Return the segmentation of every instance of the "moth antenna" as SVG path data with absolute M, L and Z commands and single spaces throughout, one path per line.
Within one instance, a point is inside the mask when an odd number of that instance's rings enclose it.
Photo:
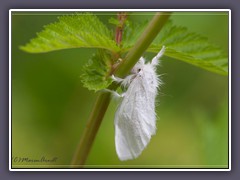
M 165 49 L 165 46 L 162 46 L 162 48 L 158 54 L 152 59 L 152 63 L 151 64 L 155 66 L 159 64 L 159 60 L 163 55 L 165 51 L 166 47 Z
M 145 60 L 142 56 L 139 60 L 140 65 L 141 64 L 145 64 Z

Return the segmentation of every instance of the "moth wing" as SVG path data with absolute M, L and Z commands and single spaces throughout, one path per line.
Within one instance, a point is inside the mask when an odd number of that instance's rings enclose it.
M 127 90 L 124 98 L 116 113 L 115 118 L 115 143 L 117 154 L 120 160 L 126 160 L 133 159 L 139 156 L 150 141 L 152 135 L 155 134 L 156 128 L 156 122 L 154 106 L 154 102 L 155 96 L 148 94 L 149 92 L 145 90 L 145 87 L 141 78 L 135 78 L 130 85 Z

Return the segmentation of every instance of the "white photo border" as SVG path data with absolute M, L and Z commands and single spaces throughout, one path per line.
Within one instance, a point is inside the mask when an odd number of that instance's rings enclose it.
M 231 171 L 231 9 L 10 9 L 9 12 L 9 171 Z M 74 11 L 83 12 L 115 12 L 122 11 L 131 12 L 135 11 L 140 12 L 228 12 L 229 22 L 229 31 L 228 40 L 229 46 L 228 59 L 229 57 L 228 66 L 228 123 L 228 168 L 170 168 L 142 169 L 144 168 L 134 169 L 133 168 L 129 169 L 123 168 L 119 169 L 115 168 L 109 169 L 110 168 L 93 169 L 81 168 L 83 169 L 67 168 L 12 168 L 12 110 L 12 98 L 11 85 L 12 81 L 11 76 L 11 45 L 12 37 L 11 33 L 12 13 L 15 12 L 76 12 Z

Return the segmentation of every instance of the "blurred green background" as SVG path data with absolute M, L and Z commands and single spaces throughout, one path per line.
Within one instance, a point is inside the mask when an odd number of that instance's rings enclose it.
M 12 12 L 12 129 L 12 146 L 13 168 L 41 167 L 46 168 L 68 168 L 95 100 L 97 94 L 82 87 L 80 80 L 81 69 L 91 56 L 95 49 L 73 49 L 37 54 L 30 54 L 20 50 L 19 46 L 25 44 L 39 32 L 43 29 L 44 25 L 57 21 L 57 17 L 68 13 L 54 12 Z M 118 104 L 112 101 L 101 125 L 86 163 L 90 167 L 104 168 L 109 167 L 116 168 L 133 167 L 184 168 L 228 168 L 228 77 L 223 76 L 206 71 L 180 61 L 164 57 L 157 73 L 162 74 L 163 85 L 157 98 L 158 104 L 156 111 L 158 115 L 157 128 L 157 134 L 153 136 L 150 143 L 139 158 L 129 161 L 121 162 L 116 155 L 114 141 L 114 114 Z M 188 27 L 190 31 L 196 32 L 205 36 L 213 43 L 222 48 L 224 52 L 228 54 L 228 13 L 220 12 L 178 12 L 173 14 L 171 18 L 175 24 Z M 141 21 L 152 18 L 153 13 L 135 13 L 130 14 L 129 19 L 136 21 Z M 50 159 L 57 158 L 57 160 L 51 163 L 17 162 L 17 158 L 42 159 L 40 158 Z M 108 19 L 116 13 L 97 13 L 99 18 L 111 28 L 114 28 L 108 24 Z M 153 54 L 145 54 L 150 58 Z

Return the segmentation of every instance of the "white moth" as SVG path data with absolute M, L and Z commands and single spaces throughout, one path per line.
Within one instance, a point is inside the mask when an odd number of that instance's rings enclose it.
M 151 63 L 145 63 L 145 60 L 142 56 L 139 61 L 133 68 L 130 75 L 123 79 L 112 76 L 113 80 L 128 88 L 121 96 L 114 91 L 114 94 L 123 98 L 119 106 L 115 115 L 115 141 L 116 151 L 119 158 L 121 161 L 137 158 L 142 152 L 149 142 L 151 138 L 151 136 L 155 134 L 156 130 L 156 122 L 155 103 L 155 99 L 157 95 L 159 85 L 161 84 L 159 77 L 156 72 L 156 67 L 159 63 L 159 59 L 163 54 L 166 48 L 163 46 L 160 52 L 153 58 Z

